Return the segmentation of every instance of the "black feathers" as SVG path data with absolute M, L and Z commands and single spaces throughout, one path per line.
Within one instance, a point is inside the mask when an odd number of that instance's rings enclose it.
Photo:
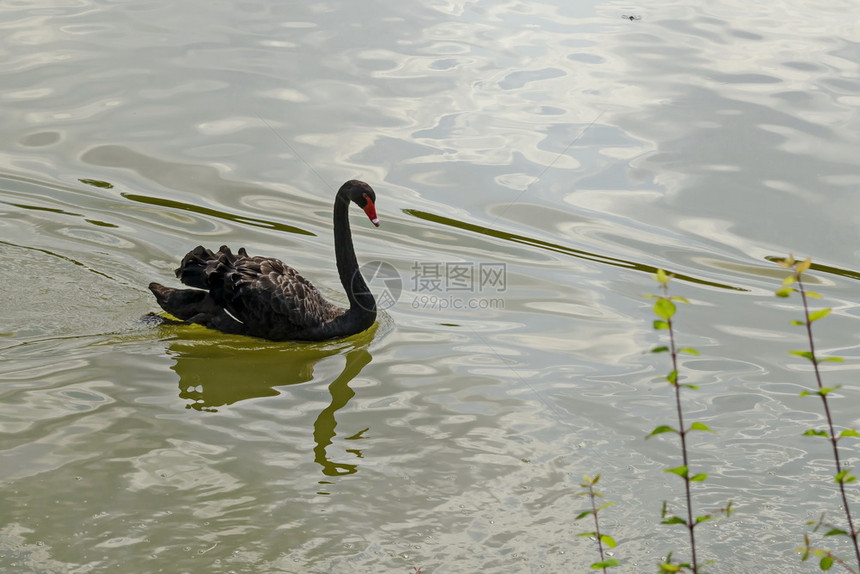
M 374 223 L 378 225 L 374 205 L 375 194 L 368 184 L 352 180 L 340 188 L 334 204 L 334 236 L 338 271 L 350 302 L 350 309 L 343 309 L 327 301 L 317 289 L 294 269 L 277 259 L 248 255 L 243 247 L 235 254 L 226 246 L 222 246 L 216 253 L 199 245 L 186 255 L 175 272 L 180 281 L 193 289 L 173 289 L 152 282 L 149 286 L 161 308 L 187 323 L 196 323 L 228 333 L 249 335 L 274 340 L 322 340 L 350 335 L 365 330 L 374 323 L 376 315 L 375 302 L 358 270 L 346 212 L 351 201 L 362 207 Z

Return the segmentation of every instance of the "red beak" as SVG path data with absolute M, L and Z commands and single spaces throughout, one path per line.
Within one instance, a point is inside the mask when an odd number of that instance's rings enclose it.
M 364 199 L 366 200 L 366 204 L 364 208 L 363 208 L 368 217 L 373 225 L 377 227 L 381 224 L 377 215 L 375 205 L 371 199 L 365 194 Z

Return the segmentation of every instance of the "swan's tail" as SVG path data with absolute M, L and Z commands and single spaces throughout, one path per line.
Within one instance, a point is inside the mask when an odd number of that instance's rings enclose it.
M 155 296 L 158 303 L 164 310 L 182 321 L 189 323 L 197 323 L 227 333 L 244 334 L 246 330 L 245 324 L 216 303 L 210 294 L 206 291 L 195 289 L 173 289 L 154 282 L 149 284 L 149 288 Z M 170 323 L 169 319 L 164 321 Z
M 195 289 L 173 289 L 154 282 L 149 284 L 149 289 L 154 295 L 160 307 L 172 315 L 184 321 L 189 319 L 202 312 L 210 312 L 217 308 L 207 292 Z

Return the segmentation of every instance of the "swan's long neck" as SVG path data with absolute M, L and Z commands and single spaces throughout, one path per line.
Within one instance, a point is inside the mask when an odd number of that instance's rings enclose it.
M 369 317 L 371 324 L 376 317 L 376 305 L 375 300 L 360 272 L 354 249 L 351 233 L 348 214 L 350 201 L 346 194 L 338 193 L 335 200 L 333 212 L 334 242 L 337 266 L 340 279 L 350 303 L 349 313 Z

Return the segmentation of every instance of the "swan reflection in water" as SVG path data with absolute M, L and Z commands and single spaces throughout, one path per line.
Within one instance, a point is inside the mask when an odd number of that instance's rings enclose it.
M 261 345 L 255 341 L 246 342 L 236 339 L 213 345 L 212 341 L 190 340 L 173 340 L 167 350 L 175 362 L 171 368 L 179 377 L 179 397 L 187 401 L 186 409 L 215 412 L 221 407 L 249 399 L 278 396 L 282 393 L 276 388 L 314 381 L 314 369 L 330 359 L 335 362 L 342 354 L 346 361 L 340 373 L 328 386 L 331 401 L 317 416 L 313 426 L 314 460 L 321 465 L 323 474 L 329 477 L 357 473 L 357 464 L 333 462 L 325 450 L 333 443 L 337 425 L 336 414 L 355 394 L 348 384 L 373 360 L 367 348 L 377 330 L 375 325 L 354 339 L 326 344 Z M 368 429 L 364 428 L 343 438 L 348 440 L 361 438 Z M 344 449 L 360 459 L 362 453 L 356 449 Z

